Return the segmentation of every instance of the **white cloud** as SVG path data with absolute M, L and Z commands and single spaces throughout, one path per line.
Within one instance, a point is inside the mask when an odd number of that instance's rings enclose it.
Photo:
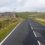
M 41 11 L 45 10 L 45 0 L 0 0 L 0 11 L 6 11 L 11 10 L 9 11 L 16 9 L 16 11 L 31 11 L 40 10 Z
M 16 8 L 18 9 L 16 10 L 30 10 L 28 11 L 35 10 L 43 10 L 43 7 L 45 11 L 45 0 L 24 0 L 26 1 L 23 0 L 21 4 L 17 6 L 20 6 Z M 23 8 L 21 5 L 23 4 Z M 23 1 L 24 1 L 25 2 L 23 2 Z

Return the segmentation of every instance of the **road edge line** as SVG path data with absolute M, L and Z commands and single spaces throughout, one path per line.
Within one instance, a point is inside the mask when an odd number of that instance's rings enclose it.
M 2 45 L 3 42 L 11 35 L 14 31 L 21 23 L 18 23 L 14 29 L 3 39 L 0 43 L 0 45 Z

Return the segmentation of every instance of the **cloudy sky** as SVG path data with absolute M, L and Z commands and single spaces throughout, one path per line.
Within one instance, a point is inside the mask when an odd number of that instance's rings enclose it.
M 45 0 L 0 0 L 0 10 L 1 12 L 10 11 L 45 11 Z

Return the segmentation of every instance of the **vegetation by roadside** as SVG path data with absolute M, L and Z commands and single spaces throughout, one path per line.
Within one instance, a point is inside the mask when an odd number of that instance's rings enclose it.
M 12 28 L 16 28 L 15 27 L 18 23 L 22 22 L 22 19 L 18 18 L 14 21 L 13 20 L 11 21 L 6 21 L 8 22 L 4 21 L 6 22 L 1 22 L 2 24 L 0 25 L 4 26 L 0 28 L 0 43 L 10 32 L 14 29 Z M 4 24 L 3 25 L 3 23 L 4 23 Z
M 45 19 L 39 18 L 34 18 L 36 19 L 31 19 L 34 21 L 44 26 L 45 26 Z
M 31 19 L 36 22 L 42 24 L 40 25 L 44 25 L 45 27 L 45 13 L 41 12 L 19 12 L 15 14 L 17 15 L 17 16 L 22 18 L 25 19 Z M 37 20 L 37 18 L 40 19 L 44 20 L 43 21 L 39 20 Z

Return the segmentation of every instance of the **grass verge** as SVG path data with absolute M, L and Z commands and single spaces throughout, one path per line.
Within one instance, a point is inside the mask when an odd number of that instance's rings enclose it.
M 10 25 L 1 30 L 0 31 L 0 43 L 10 32 L 14 29 L 12 28 L 16 28 L 15 27 L 18 23 L 22 21 L 23 20 L 17 19 L 17 21 L 12 23 L 10 23 Z
M 45 19 L 39 18 L 33 18 L 35 19 L 31 19 L 34 21 L 44 26 L 45 26 Z

